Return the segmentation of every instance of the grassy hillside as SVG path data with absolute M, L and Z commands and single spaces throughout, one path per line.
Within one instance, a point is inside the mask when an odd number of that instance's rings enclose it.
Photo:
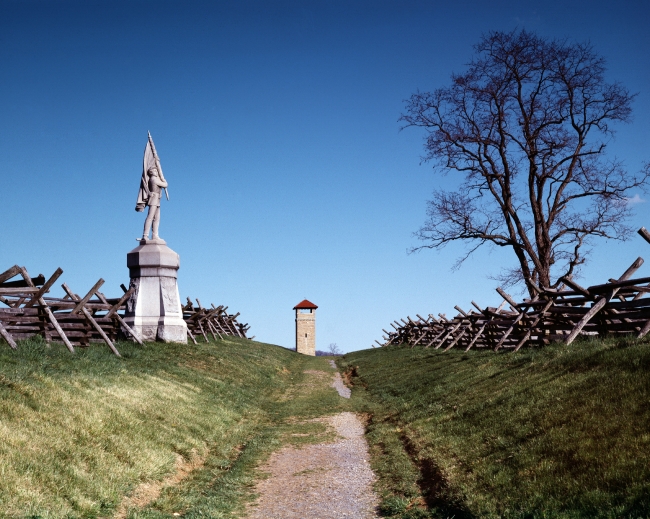
M 357 389 L 352 393 L 363 394 L 373 414 L 368 436 L 375 454 L 374 467 L 381 476 L 384 515 L 396 517 L 581 518 L 650 517 L 650 345 L 614 340 L 500 354 L 489 351 L 442 351 L 393 347 L 349 353 L 340 364 L 347 369 Z
M 149 343 L 144 349 L 125 342 L 117 345 L 124 358 L 117 358 L 100 344 L 72 355 L 62 346 L 48 347 L 40 340 L 22 342 L 17 353 L 0 343 L 0 517 L 105 517 L 158 518 L 180 513 L 187 517 L 226 517 L 248 498 L 256 464 L 289 437 L 300 440 L 304 435 L 290 435 L 297 427 L 311 429 L 307 442 L 324 433 L 320 424 L 295 424 L 287 416 L 313 417 L 330 408 L 333 412 L 343 405 L 325 377 L 322 385 L 301 392 L 305 368 L 331 371 L 325 359 L 303 357 L 283 348 L 232 338 L 214 343 L 184 346 Z M 156 482 L 169 482 L 155 493 Z M 139 498 L 125 503 L 124 495 Z
M 356 386 L 351 401 L 341 399 L 329 385 L 331 369 L 324 358 L 305 357 L 275 346 L 232 338 L 196 346 L 149 344 L 144 348 L 121 342 L 121 360 L 99 344 L 72 356 L 62 345 L 49 348 L 41 341 L 25 341 L 16 352 L 0 347 L 0 517 L 86 518 L 100 517 L 147 518 L 240 516 L 256 477 L 255 467 L 282 444 L 319 441 L 329 437 L 325 425 L 307 419 L 346 410 L 365 412 L 369 416 L 368 439 L 383 498 L 382 513 L 385 517 L 416 518 L 434 517 L 579 518 L 650 517 L 650 345 L 621 341 L 586 343 L 504 354 L 389 348 L 351 353 L 338 360 Z

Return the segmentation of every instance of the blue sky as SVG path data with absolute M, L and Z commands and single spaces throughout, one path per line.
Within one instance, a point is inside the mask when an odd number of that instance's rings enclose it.
M 369 347 L 391 320 L 411 315 L 454 311 L 453 305 L 499 304 L 495 281 L 486 277 L 512 261 L 504 251 L 480 252 L 456 272 L 450 271 L 463 246 L 408 255 L 406 249 L 419 244 L 412 235 L 425 220 L 426 201 L 434 188 L 453 181 L 434 174 L 431 165 L 421 163 L 423 134 L 416 129 L 398 130 L 404 100 L 413 92 L 447 85 L 451 72 L 459 72 L 472 56 L 472 47 L 486 31 L 525 28 L 545 37 L 589 41 L 608 62 L 608 77 L 636 92 L 633 123 L 621 126 L 609 151 L 634 171 L 650 158 L 650 3 L 643 1 L 460 1 L 455 3 L 431 1 L 189 2 L 0 1 L 0 175 L 1 183 L 0 271 L 17 263 L 46 276 L 61 266 L 64 280 L 78 293 L 87 290 L 101 276 L 107 281 L 102 291 L 111 297 L 120 294 L 119 283 L 129 284 L 125 258 L 142 229 L 144 214 L 134 212 L 147 129 L 153 134 L 172 198 L 161 206 L 161 236 L 181 255 L 180 294 L 237 310 L 259 340 L 292 347 L 294 342 L 293 306 L 305 297 L 318 305 L 317 347 L 322 350 L 335 341 L 345 352 Z M 625 243 L 599 242 L 584 273 L 585 284 L 596 284 L 621 273 L 638 256 L 648 256 L 650 246 L 635 236 Z M 639 203 L 633 225 L 650 227 L 648 203 Z M 638 273 L 650 276 L 650 263 Z

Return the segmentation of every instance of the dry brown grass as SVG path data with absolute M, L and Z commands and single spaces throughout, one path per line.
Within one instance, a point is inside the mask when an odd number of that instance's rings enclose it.
M 126 519 L 130 510 L 136 509 L 141 509 L 157 499 L 164 488 L 177 485 L 195 470 L 203 467 L 207 455 L 207 451 L 200 454 L 196 450 L 192 450 L 190 458 L 186 459 L 179 454 L 176 454 L 175 472 L 161 481 L 154 481 L 144 482 L 138 485 L 132 495 L 124 498 L 114 516 L 114 519 Z

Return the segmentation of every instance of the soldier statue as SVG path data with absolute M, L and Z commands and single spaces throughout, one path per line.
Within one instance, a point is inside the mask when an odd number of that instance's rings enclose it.
M 142 177 L 135 210 L 139 212 L 144 211 L 145 205 L 149 207 L 147 217 L 145 221 L 142 238 L 135 238 L 139 241 L 148 241 L 149 233 L 152 229 L 152 240 L 160 240 L 159 235 L 160 211 L 161 188 L 166 190 L 168 184 L 165 180 L 160 166 L 160 162 L 150 134 L 149 139 L 145 150 Z

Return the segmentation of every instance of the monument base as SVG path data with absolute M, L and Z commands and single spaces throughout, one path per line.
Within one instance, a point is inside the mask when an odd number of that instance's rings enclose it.
M 159 322 L 154 318 L 145 318 L 136 318 L 131 322 L 125 318 L 125 322 L 131 327 L 136 335 L 144 342 L 153 342 L 157 341 L 164 342 L 187 343 L 187 327 L 185 322 L 173 324 L 163 322 Z M 139 320 L 143 324 L 138 324 Z
M 125 321 L 143 341 L 155 341 L 187 343 L 187 326 L 184 322 L 177 283 L 177 274 L 180 264 L 179 255 L 167 246 L 163 240 L 140 240 L 140 245 L 127 254 L 127 263 L 131 279 L 130 286 L 136 289 L 127 302 L 127 310 L 124 317 Z

